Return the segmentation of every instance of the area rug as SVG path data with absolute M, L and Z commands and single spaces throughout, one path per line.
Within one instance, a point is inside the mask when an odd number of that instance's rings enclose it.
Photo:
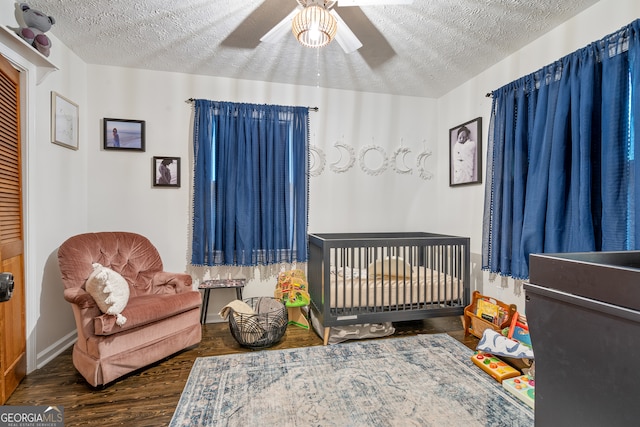
M 379 426 L 534 426 L 533 411 L 470 361 L 473 351 L 445 333 L 353 342 L 329 346 L 320 346 L 280 350 L 265 350 L 232 355 L 199 358 L 195 361 L 170 425 L 175 426 Z

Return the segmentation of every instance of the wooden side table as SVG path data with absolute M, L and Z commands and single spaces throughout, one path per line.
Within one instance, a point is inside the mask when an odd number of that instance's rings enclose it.
M 209 302 L 210 292 L 213 289 L 224 289 L 235 288 L 237 299 L 242 300 L 242 292 L 246 283 L 246 279 L 214 279 L 210 280 L 205 280 L 199 284 L 198 289 L 204 290 L 203 304 L 201 310 L 201 319 L 200 317 L 201 324 L 205 324 L 206 320 Z

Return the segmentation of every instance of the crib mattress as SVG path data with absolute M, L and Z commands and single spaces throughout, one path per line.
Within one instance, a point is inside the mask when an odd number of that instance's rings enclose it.
M 330 308 L 385 307 L 392 308 L 411 304 L 434 303 L 440 303 L 458 300 L 463 297 L 464 284 L 462 280 L 447 274 L 428 269 L 416 269 L 411 275 L 404 277 L 395 277 L 385 276 L 367 277 L 366 274 L 349 276 L 340 274 L 331 274 L 330 287 Z

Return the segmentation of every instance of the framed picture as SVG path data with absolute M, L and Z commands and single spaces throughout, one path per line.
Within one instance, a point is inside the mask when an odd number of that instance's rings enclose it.
M 155 156 L 153 159 L 153 187 L 180 187 L 180 157 L 173 157 Z
M 450 186 L 454 186 L 479 183 L 482 183 L 482 117 L 477 118 L 450 129 L 449 133 L 450 163 Z
M 103 132 L 103 148 L 106 150 L 118 150 L 145 151 L 145 121 L 108 118 L 103 118 L 104 125 Z
M 75 150 L 79 149 L 79 109 L 78 105 L 58 93 L 51 91 L 51 139 L 53 143 Z

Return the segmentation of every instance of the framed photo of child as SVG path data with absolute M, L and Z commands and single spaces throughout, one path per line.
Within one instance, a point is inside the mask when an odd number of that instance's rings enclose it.
M 103 149 L 109 150 L 145 151 L 145 121 L 141 120 L 135 120 L 108 118 L 103 118 Z
M 449 130 L 450 167 L 450 186 L 455 186 L 482 183 L 482 118 L 479 117 L 454 127 Z

